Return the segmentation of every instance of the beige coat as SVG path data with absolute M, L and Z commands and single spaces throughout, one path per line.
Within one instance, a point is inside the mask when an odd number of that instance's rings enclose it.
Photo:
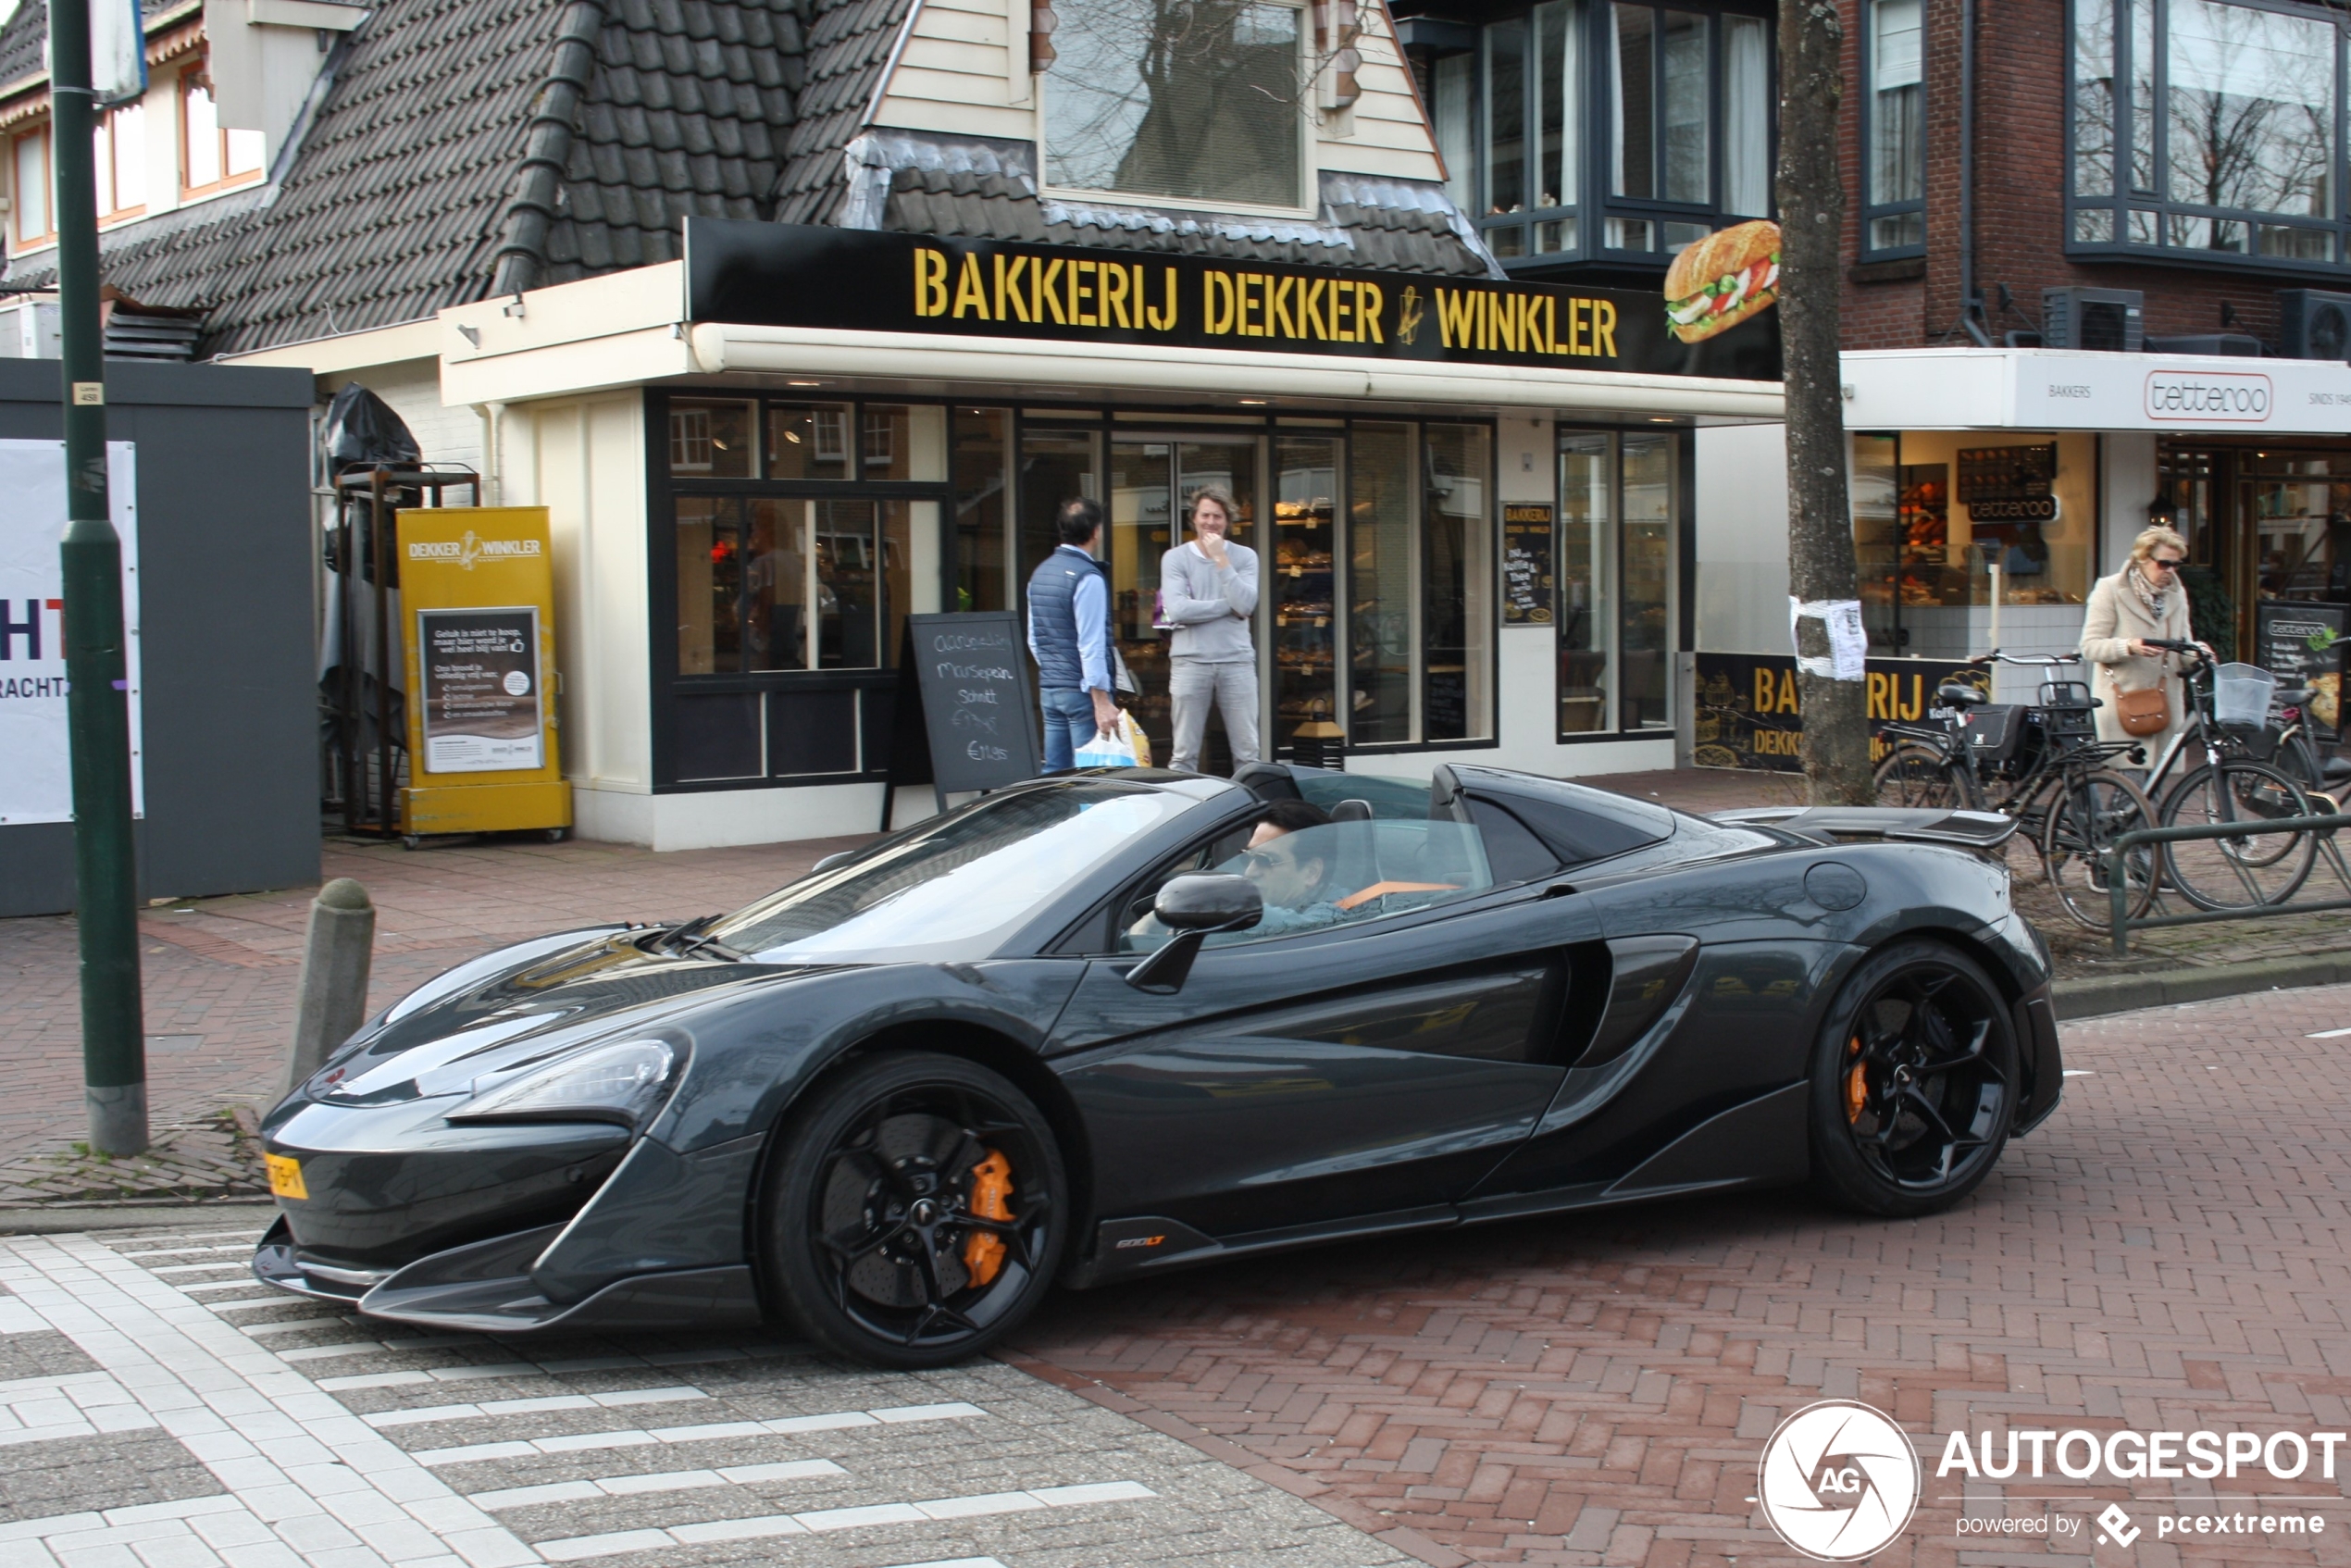
M 2183 585 L 2175 585 L 2166 596 L 2165 613 L 2159 621 L 2149 613 L 2146 605 L 2121 572 L 2097 580 L 2089 597 L 2080 648 L 2083 658 L 2095 667 L 2091 691 L 2102 703 L 2095 716 L 2101 740 L 2134 740 L 2144 748 L 2151 764 L 2184 725 L 2188 711 L 2180 654 L 2166 653 L 2157 658 L 2137 657 L 2129 652 L 2129 641 L 2144 640 L 2186 641 L 2193 636 L 2187 597 Z M 2121 728 L 2113 700 L 2119 691 L 2143 691 L 2159 684 L 2166 689 L 2171 717 L 2171 728 L 2159 734 L 2132 738 Z M 2138 570 L 2135 563 L 2124 566 L 2124 572 Z

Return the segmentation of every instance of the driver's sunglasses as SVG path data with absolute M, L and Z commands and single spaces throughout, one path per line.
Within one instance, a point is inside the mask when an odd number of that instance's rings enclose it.
M 1287 855 L 1276 855 L 1263 850 L 1247 852 L 1242 858 L 1242 875 L 1263 875 L 1283 869 L 1293 864 Z

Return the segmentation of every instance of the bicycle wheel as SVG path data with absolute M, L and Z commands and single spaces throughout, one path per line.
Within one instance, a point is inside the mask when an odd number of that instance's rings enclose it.
M 1921 742 L 1900 742 L 1877 768 L 1873 777 L 1877 804 L 1881 807 L 1974 809 L 1977 798 L 1972 773 L 1967 763 Z
M 2300 889 L 2316 862 L 2316 837 L 2307 830 L 2283 829 L 2234 838 L 2167 842 L 2160 847 L 2164 877 L 2193 903 L 2207 910 L 2245 909 L 2284 903 Z M 2229 759 L 2191 772 L 2166 796 L 2159 814 L 2163 827 L 2211 826 L 2277 821 L 2311 814 L 2305 791 L 2277 769 L 2245 759 Z
M 2122 833 L 2154 826 L 2155 809 L 2136 783 L 2120 773 L 2100 769 L 2065 778 L 2048 803 L 2039 847 L 2048 880 L 2069 915 L 2085 927 L 2106 931 L 2111 928 L 2112 910 L 2108 851 Z M 2158 859 L 2151 845 L 2140 845 L 2128 852 L 2122 865 L 2128 918 L 2143 916 L 2155 899 Z

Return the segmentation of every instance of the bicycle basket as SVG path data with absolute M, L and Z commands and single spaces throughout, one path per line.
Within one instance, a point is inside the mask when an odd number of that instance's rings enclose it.
M 2241 663 L 2220 664 L 2215 670 L 2213 689 L 2214 718 L 2222 725 L 2256 727 L 2265 725 L 2277 682 L 2275 676 L 2258 666 Z
M 2094 703 L 2089 687 L 2086 682 L 2072 680 L 2054 680 L 2042 683 L 2039 690 L 2039 705 L 2045 709 L 2079 708 L 2086 712 L 2093 708 Z
M 1967 729 L 1971 755 L 1981 764 L 2002 765 L 2013 758 L 2024 731 L 2024 708 L 2019 704 L 1985 704 L 1972 710 Z

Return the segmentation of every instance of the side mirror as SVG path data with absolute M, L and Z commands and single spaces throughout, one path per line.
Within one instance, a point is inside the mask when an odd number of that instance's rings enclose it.
M 1206 936 L 1213 931 L 1251 927 L 1263 918 L 1264 902 L 1256 886 L 1246 877 L 1225 874 L 1194 874 L 1175 877 L 1162 887 L 1154 900 L 1154 915 L 1176 935 L 1123 977 L 1129 986 L 1157 994 L 1172 994 L 1181 988 Z

